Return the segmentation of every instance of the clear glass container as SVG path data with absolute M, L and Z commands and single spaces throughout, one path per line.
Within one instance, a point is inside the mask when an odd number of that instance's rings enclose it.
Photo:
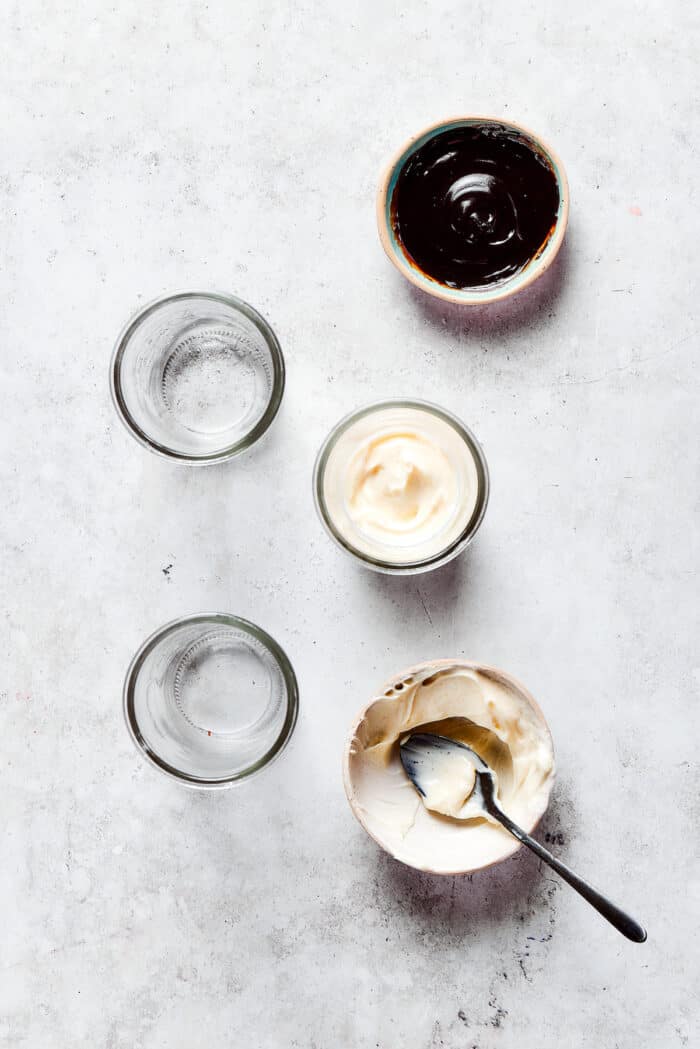
M 220 613 L 203 613 L 175 620 L 159 629 L 145 641 L 130 664 L 124 684 L 123 703 L 127 729 L 140 752 L 161 771 L 188 785 L 212 788 L 229 786 L 245 779 L 268 765 L 283 749 L 294 730 L 298 709 L 298 688 L 293 668 L 280 646 L 262 628 L 236 616 Z
M 116 410 L 130 433 L 147 448 L 165 457 L 189 463 L 209 463 L 225 460 L 248 448 L 268 429 L 278 410 L 284 389 L 285 372 L 283 355 L 277 339 L 266 320 L 246 303 L 230 295 L 205 292 L 182 292 L 163 297 L 141 309 L 128 323 L 118 338 L 111 362 L 111 391 Z
M 340 421 L 327 437 L 317 456 L 313 479 L 313 493 L 317 512 L 324 527 L 336 544 L 367 567 L 375 571 L 395 575 L 417 574 L 442 566 L 464 551 L 475 535 L 484 517 L 489 497 L 489 475 L 487 463 L 482 449 L 474 434 L 453 414 L 429 402 L 410 399 L 393 399 L 374 403 L 352 412 Z M 358 422 L 387 409 L 410 409 L 433 416 L 449 427 L 463 445 L 473 461 L 476 478 L 476 494 L 472 513 L 457 536 L 452 536 L 445 546 L 429 555 L 410 560 L 403 553 L 401 561 L 394 561 L 388 556 L 375 556 L 357 547 L 348 536 L 347 529 L 341 529 L 329 508 L 325 489 L 326 471 L 330 459 L 343 435 Z

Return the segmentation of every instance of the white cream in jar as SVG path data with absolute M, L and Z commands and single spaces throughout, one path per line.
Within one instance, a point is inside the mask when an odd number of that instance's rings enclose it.
M 479 447 L 457 420 L 428 404 L 388 402 L 355 414 L 331 439 L 327 452 L 322 454 L 323 467 L 317 489 L 324 519 L 339 540 L 353 552 L 376 562 L 399 566 L 432 561 L 457 544 L 468 532 L 486 501 L 485 465 Z
M 435 796 L 422 800 L 402 767 L 398 743 L 410 732 L 420 730 L 447 736 L 468 744 L 496 773 L 499 805 L 519 826 L 532 831 L 547 806 L 554 778 L 554 758 L 551 737 L 543 716 L 530 695 L 513 679 L 499 671 L 458 660 L 445 660 L 412 668 L 366 708 L 356 724 L 345 756 L 345 788 L 353 811 L 368 833 L 392 856 L 418 869 L 444 874 L 469 872 L 507 858 L 519 845 L 503 827 L 492 819 L 469 816 L 469 781 L 461 788 L 454 778 L 437 785 Z

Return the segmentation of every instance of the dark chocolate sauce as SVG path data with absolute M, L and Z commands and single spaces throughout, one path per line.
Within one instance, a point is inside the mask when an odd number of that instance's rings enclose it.
M 557 178 L 550 162 L 525 135 L 497 124 L 465 125 L 436 135 L 411 155 L 398 176 L 391 202 L 392 225 L 397 238 L 417 267 L 434 280 L 453 289 L 478 289 L 498 285 L 517 274 L 544 249 L 555 227 L 560 201 Z

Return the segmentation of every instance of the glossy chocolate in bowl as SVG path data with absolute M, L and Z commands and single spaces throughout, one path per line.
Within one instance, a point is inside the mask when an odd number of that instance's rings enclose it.
M 391 200 L 391 222 L 396 237 L 409 259 L 427 276 L 447 287 L 461 289 L 484 289 L 498 286 L 519 273 L 544 250 L 556 226 L 560 203 L 557 177 L 549 160 L 524 133 L 495 123 L 456 127 L 433 136 L 408 157 L 398 177 Z

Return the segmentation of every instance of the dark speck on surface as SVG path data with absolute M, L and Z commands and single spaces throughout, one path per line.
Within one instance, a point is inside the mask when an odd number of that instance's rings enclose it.
M 500 1028 L 504 1019 L 508 1016 L 508 1012 L 498 1003 L 497 998 L 493 997 L 489 999 L 489 1006 L 494 1011 L 490 1019 L 490 1025 L 496 1028 Z

